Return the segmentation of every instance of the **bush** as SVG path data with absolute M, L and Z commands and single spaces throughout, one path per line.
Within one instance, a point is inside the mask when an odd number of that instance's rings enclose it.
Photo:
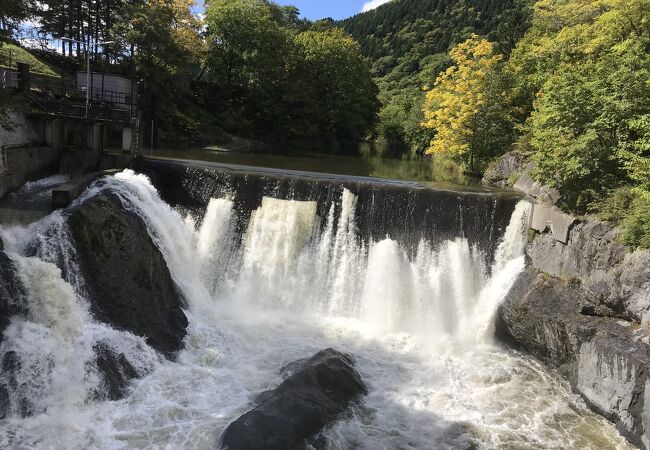
M 623 230 L 622 240 L 628 246 L 632 248 L 642 248 L 646 249 L 650 248 L 650 193 L 646 193 L 638 197 L 631 203 L 630 209 L 626 216 L 621 223 Z
M 638 188 L 623 187 L 614 191 L 611 195 L 602 202 L 593 206 L 592 211 L 597 213 L 598 217 L 602 220 L 611 222 L 620 226 L 623 230 L 621 236 L 621 240 L 624 244 L 633 249 L 640 248 L 650 248 L 650 192 L 645 191 Z

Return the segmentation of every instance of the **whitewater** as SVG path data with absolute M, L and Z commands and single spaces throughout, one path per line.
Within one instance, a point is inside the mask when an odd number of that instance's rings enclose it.
M 237 233 L 237 212 L 231 195 L 211 199 L 200 220 L 165 203 L 147 177 L 128 170 L 94 183 L 76 203 L 82 202 L 108 189 L 117 194 L 125 206 L 142 218 L 187 303 L 188 335 L 175 363 L 166 360 L 145 344 L 144 339 L 94 321 L 89 311 L 75 251 L 67 234 L 65 212 L 58 211 L 27 227 L 0 228 L 0 235 L 27 291 L 29 317 L 13 320 L 0 347 L 0 361 L 9 351 L 20 355 L 22 363 L 11 380 L 0 379 L 32 414 L 26 418 L 17 410 L 0 424 L 0 448 L 107 449 L 212 449 L 225 427 L 251 407 L 254 396 L 281 383 L 283 366 L 329 347 L 351 354 L 370 394 L 323 434 L 319 449 L 498 449 L 630 448 L 611 424 L 592 413 L 557 374 L 522 354 L 504 348 L 494 341 L 494 320 L 498 306 L 525 265 L 524 255 L 530 203 L 519 202 L 491 261 L 462 235 L 435 245 L 423 239 L 413 252 L 392 238 L 366 241 L 357 236 L 356 194 L 342 187 L 339 200 L 321 218 L 315 202 L 266 197 L 252 213 L 243 234 Z M 88 364 L 94 345 L 100 341 L 123 353 L 142 378 L 132 381 L 129 396 L 119 401 L 90 400 L 100 381 Z

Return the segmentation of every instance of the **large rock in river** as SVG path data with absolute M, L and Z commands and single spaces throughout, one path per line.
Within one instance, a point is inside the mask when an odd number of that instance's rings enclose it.
M 4 244 L 0 239 L 0 343 L 2 342 L 4 331 L 10 322 L 11 317 L 17 314 L 25 313 L 25 306 L 24 301 L 25 295 L 25 291 L 19 279 L 14 265 L 10 258 L 4 252 Z
M 182 348 L 188 322 L 183 310 L 183 301 L 173 281 L 163 256 L 152 240 L 142 219 L 136 214 L 124 208 L 121 201 L 115 194 L 104 192 L 71 210 L 68 219 L 70 233 L 79 257 L 79 263 L 87 288 L 91 310 L 96 319 L 145 338 L 148 344 L 169 358 Z
M 8 327 L 13 316 L 26 313 L 24 301 L 25 301 L 25 290 L 17 275 L 14 265 L 10 258 L 3 252 L 4 248 L 2 240 L 0 240 L 0 345 L 4 338 L 4 331 Z M 9 412 L 10 408 L 9 395 L 7 386 L 0 384 L 0 420 L 5 419 Z M 0 375 L 11 369 L 4 364 L 0 364 Z
M 351 401 L 366 392 L 366 388 L 358 373 L 354 368 L 351 356 L 327 348 L 306 361 L 299 361 L 290 365 L 293 373 L 275 389 L 264 393 L 258 397 L 256 407 L 239 418 L 228 427 L 223 434 L 221 448 L 232 450 L 285 450 L 304 449 L 308 441 L 345 411 Z

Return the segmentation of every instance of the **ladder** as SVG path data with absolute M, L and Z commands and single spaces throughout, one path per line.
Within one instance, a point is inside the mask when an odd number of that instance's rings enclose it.
M 131 154 L 138 155 L 142 154 L 140 147 L 140 120 L 137 118 L 131 118 Z

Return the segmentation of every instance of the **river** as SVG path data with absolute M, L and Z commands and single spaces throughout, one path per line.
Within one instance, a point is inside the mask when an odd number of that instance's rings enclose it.
M 494 342 L 493 322 L 497 306 L 524 265 L 524 250 L 530 204 L 507 193 L 450 191 L 425 184 L 405 184 L 331 177 L 324 181 L 294 173 L 253 175 L 219 168 L 173 168 L 155 162 L 138 173 L 128 170 L 96 182 L 84 195 L 85 199 L 109 188 L 143 219 L 187 302 L 188 335 L 175 363 L 164 360 L 135 336 L 96 322 L 89 312 L 72 245 L 66 237 L 66 211 L 54 213 L 29 226 L 0 227 L 0 234 L 28 292 L 30 316 L 13 320 L 0 347 L 0 356 L 12 350 L 22 358 L 16 381 L 10 388 L 12 399 L 27 398 L 36 414 L 22 418 L 15 404 L 12 415 L 0 423 L 0 448 L 179 448 L 214 449 L 225 426 L 250 408 L 253 396 L 282 382 L 280 368 L 329 346 L 350 353 L 369 388 L 368 396 L 325 432 L 319 448 L 332 449 L 595 449 L 629 449 L 612 424 L 592 413 L 559 375 L 528 357 Z M 149 374 L 133 382 L 128 397 L 117 401 L 88 400 L 98 381 L 85 363 L 99 339 L 120 350 L 133 365 Z

